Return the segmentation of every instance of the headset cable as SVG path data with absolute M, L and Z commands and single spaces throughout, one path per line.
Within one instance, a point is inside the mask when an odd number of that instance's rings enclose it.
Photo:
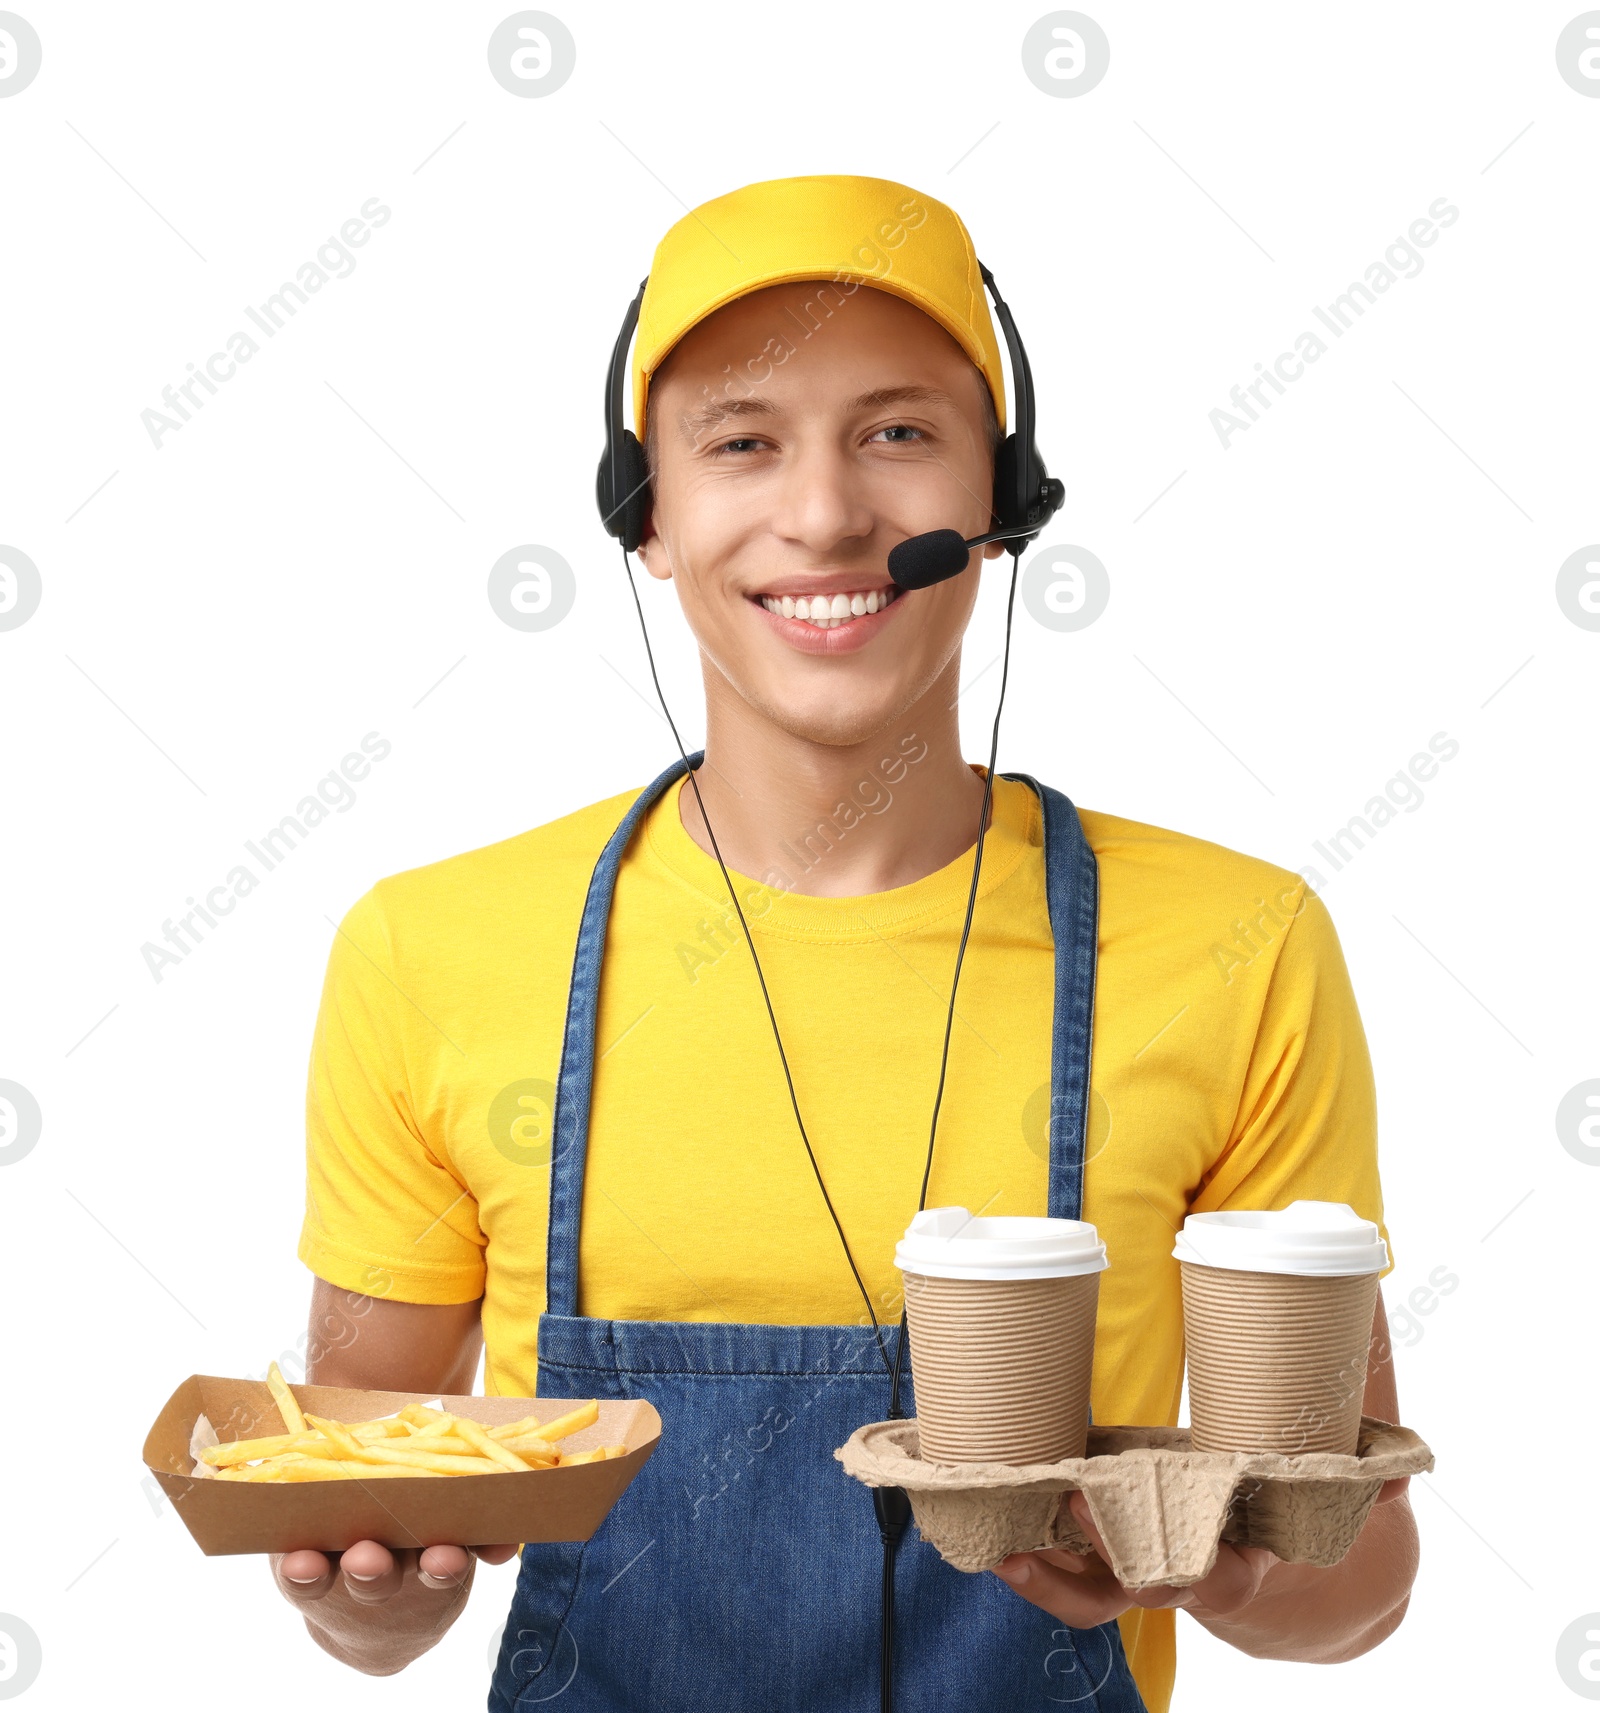
M 890 1419 L 904 1419 L 900 1398 L 903 1355 L 907 1339 L 907 1318 L 903 1302 L 893 1363 L 889 1359 L 879 1322 L 836 1209 L 828 1193 L 799 1106 L 792 1073 L 755 943 L 707 813 L 696 775 L 663 692 L 627 547 L 621 556 L 640 625 L 653 686 L 684 766 L 722 877 L 751 954 L 798 1129 L 819 1188 L 835 1227 L 870 1323 L 881 1360 L 890 1377 Z M 966 909 L 955 959 L 925 1165 L 919 1193 L 918 1212 L 925 1208 L 946 1077 L 958 986 L 971 930 L 992 803 L 999 732 L 1008 678 L 1014 602 L 1022 542 L 1009 544 L 1012 562 L 1007 598 L 1001 678 L 994 717 Z M 894 1580 L 895 1553 L 910 1517 L 909 1497 L 902 1487 L 873 1488 L 873 1501 L 883 1547 L 880 1677 L 882 1713 L 892 1713 Z

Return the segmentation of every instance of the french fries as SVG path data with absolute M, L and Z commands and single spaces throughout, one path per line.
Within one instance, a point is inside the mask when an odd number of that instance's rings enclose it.
M 392 1417 L 350 1424 L 302 1411 L 274 1361 L 268 1368 L 267 1385 L 283 1419 L 284 1433 L 221 1443 L 205 1448 L 199 1455 L 219 1479 L 248 1482 L 285 1482 L 523 1472 L 597 1462 L 626 1455 L 626 1445 L 604 1445 L 577 1452 L 563 1452 L 557 1442 L 598 1421 L 598 1401 L 590 1401 L 544 1424 L 533 1415 L 491 1428 L 473 1419 L 412 1402 Z
M 283 1418 L 287 1430 L 292 1433 L 303 1433 L 306 1424 L 299 1406 L 283 1377 L 274 1359 L 269 1365 L 266 1382 Z
M 563 1458 L 563 1465 L 568 1466 L 594 1462 L 625 1455 L 626 1446 L 617 1445 L 596 1447 L 587 1451 L 569 1454 Z
M 480 1424 L 470 1418 L 461 1417 L 456 1420 L 456 1433 L 467 1442 L 477 1453 L 514 1472 L 529 1466 L 525 1460 L 500 1442 L 493 1440 Z

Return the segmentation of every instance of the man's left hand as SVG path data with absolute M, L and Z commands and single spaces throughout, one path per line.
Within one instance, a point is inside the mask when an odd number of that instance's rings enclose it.
M 1133 1590 L 1120 1583 L 1109 1567 L 1109 1555 L 1081 1490 L 1068 1495 L 1072 1515 L 1095 1549 L 1091 1555 L 1053 1549 L 1009 1555 L 994 1571 L 1018 1594 L 1073 1628 L 1090 1628 L 1115 1618 L 1133 1607 L 1190 1609 L 1198 1616 L 1231 1617 L 1256 1600 L 1271 1569 L 1283 1561 L 1266 1548 L 1219 1543 L 1216 1561 L 1207 1576 L 1182 1588 L 1162 1585 Z M 1405 1481 L 1387 1483 L 1379 1498 L 1386 1501 L 1404 1491 Z

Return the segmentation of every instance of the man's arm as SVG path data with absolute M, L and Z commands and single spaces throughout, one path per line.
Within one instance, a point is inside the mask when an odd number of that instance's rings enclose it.
M 1220 1544 L 1213 1572 L 1191 1587 L 1128 1590 L 1114 1579 L 1105 1561 L 1102 1543 L 1081 1493 L 1071 1495 L 1072 1513 L 1098 1550 L 1093 1556 L 1051 1550 L 1011 1556 L 996 1571 L 1019 1594 L 1073 1627 L 1092 1627 L 1134 1607 L 1182 1607 L 1216 1636 L 1254 1657 L 1332 1663 L 1352 1659 L 1376 1646 L 1399 1626 L 1419 1562 L 1417 1534 L 1403 1479 L 1385 1483 L 1359 1537 L 1341 1562 L 1329 1568 L 1283 1562 L 1266 1549 Z M 1362 1413 L 1395 1423 L 1400 1419 L 1391 1348 L 1380 1287 L 1374 1319 Z
M 453 1545 L 394 1551 L 365 1540 L 334 1556 L 304 1550 L 271 1558 L 280 1591 L 301 1610 L 311 1635 L 329 1654 L 364 1672 L 381 1676 L 396 1673 L 440 1641 L 468 1600 L 475 1556 L 498 1565 L 516 1553 L 515 1544 L 469 1549 Z M 318 1278 L 313 1288 L 307 1373 L 310 1383 L 367 1389 L 464 1394 L 471 1392 L 482 1344 L 479 1301 L 452 1305 L 423 1305 L 395 1302 L 339 1290 Z
M 444 1305 L 404 1303 L 340 1290 L 321 1279 L 313 1280 L 307 1371 L 308 1383 L 352 1388 L 470 1394 L 482 1347 L 480 1319 L 481 1301 Z

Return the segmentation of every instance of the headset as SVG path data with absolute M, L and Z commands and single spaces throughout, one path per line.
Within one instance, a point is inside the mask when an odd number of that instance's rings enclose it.
M 900 543 L 888 556 L 889 575 L 902 590 L 926 587 L 964 571 L 971 549 L 998 540 L 1015 541 L 1017 550 L 1033 538 L 1064 501 L 1064 484 L 1048 475 L 1036 445 L 1033 379 L 1027 355 L 1008 305 L 1001 296 L 990 270 L 979 262 L 980 273 L 992 299 L 1007 345 L 1011 364 L 1014 424 L 996 457 L 994 489 L 995 529 L 969 539 L 950 529 L 935 530 Z M 605 445 L 597 472 L 596 497 L 604 528 L 630 553 L 640 545 L 652 503 L 645 450 L 633 431 L 623 425 L 623 390 L 629 350 L 648 279 L 642 281 L 625 315 L 608 368 L 605 399 Z
M 1008 678 L 1012 621 L 1020 552 L 1065 502 L 1064 483 L 1048 475 L 1036 445 L 1033 379 L 1025 347 L 989 269 L 978 264 L 1005 338 L 1010 359 L 1014 426 L 996 454 L 992 530 L 969 539 L 946 527 L 900 541 L 887 555 L 888 574 L 901 591 L 928 587 L 964 572 L 972 549 L 994 541 L 1007 541 L 1012 556 L 1001 675 L 966 910 L 956 955 L 918 1210 L 925 1207 L 954 1019 L 957 990 L 973 918 L 992 799 L 1000 721 Z M 640 545 L 652 502 L 647 461 L 641 441 L 623 422 L 623 386 L 647 277 L 627 309 L 608 366 L 605 397 L 605 445 L 597 472 L 596 498 L 604 529 L 619 541 L 656 694 L 683 761 L 724 882 L 751 953 L 799 1133 L 864 1304 L 890 1383 L 889 1419 L 901 1419 L 901 1373 L 907 1333 L 904 1307 L 892 1364 L 884 1344 L 881 1327 L 811 1147 L 760 959 L 700 793 L 698 779 L 663 693 L 629 556 Z M 883 1549 L 880 1683 L 881 1713 L 893 1713 L 893 1628 L 895 1552 L 910 1517 L 909 1497 L 902 1487 L 871 1490 Z

